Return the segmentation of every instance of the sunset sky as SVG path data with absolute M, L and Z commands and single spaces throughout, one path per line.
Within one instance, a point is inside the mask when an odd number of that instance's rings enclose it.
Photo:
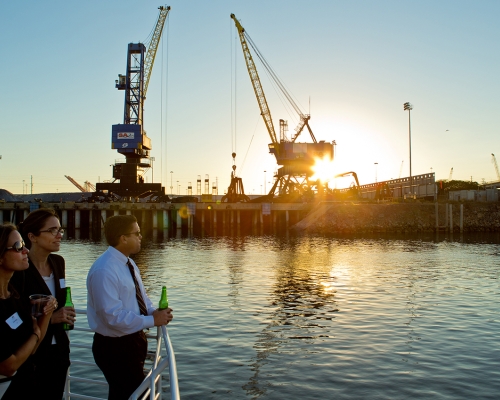
M 262 193 L 264 184 L 269 190 L 277 164 L 266 148 L 270 140 L 259 111 L 231 16 L 233 12 L 304 111 L 311 114 L 310 124 L 318 140 L 336 141 L 335 172 L 356 171 L 362 184 L 409 175 L 408 112 L 403 110 L 403 103 L 411 102 L 412 175 L 435 172 L 437 179 L 448 179 L 453 167 L 453 179 L 481 181 L 498 180 L 491 154 L 500 152 L 498 120 L 500 100 L 499 1 L 396 0 L 362 1 L 315 0 L 307 2 L 290 0 L 215 1 L 197 0 L 172 0 L 165 4 L 149 0 L 28 1 L 0 1 L 0 33 L 3 48 L 0 65 L 2 92 L 0 99 L 0 187 L 16 194 L 29 193 L 32 180 L 34 193 L 78 191 L 63 175 L 69 175 L 79 182 L 101 182 L 112 178 L 112 164 L 121 157 L 111 146 L 111 125 L 123 122 L 124 92 L 114 89 L 115 79 L 126 70 L 127 43 L 144 42 L 155 25 L 160 4 L 172 6 L 156 59 L 145 105 L 144 126 L 153 143 L 154 170 L 145 175 L 147 181 L 162 182 L 169 194 L 171 184 L 184 195 L 189 181 L 195 188 L 197 177 L 209 175 L 210 183 L 217 181 L 221 195 L 229 185 L 232 162 L 231 153 L 236 152 L 237 173 L 242 178 L 247 193 Z M 299 119 L 284 108 L 262 66 L 256 63 L 276 128 L 280 118 L 288 120 L 291 133 Z M 350 184 L 349 177 L 337 183 L 338 188 Z M 305 134 L 300 141 L 310 141 Z

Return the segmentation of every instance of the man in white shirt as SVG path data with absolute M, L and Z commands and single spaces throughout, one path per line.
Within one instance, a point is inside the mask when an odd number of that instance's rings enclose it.
M 131 215 L 119 215 L 108 218 L 104 227 L 106 239 L 110 247 L 95 261 L 88 274 L 87 281 L 87 317 L 90 328 L 95 332 L 92 350 L 96 363 L 102 371 L 109 385 L 108 399 L 126 400 L 142 382 L 144 378 L 144 363 L 147 352 L 147 342 L 143 329 L 169 324 L 173 317 L 170 309 L 160 310 L 155 308 L 146 293 L 137 266 L 128 256 L 140 252 L 142 238 L 136 218 Z

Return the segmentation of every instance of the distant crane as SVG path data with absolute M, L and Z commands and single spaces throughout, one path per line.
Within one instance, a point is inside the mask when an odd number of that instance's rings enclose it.
M 82 186 L 71 177 L 67 175 L 63 175 L 74 185 L 82 192 L 92 192 L 96 190 L 94 186 L 89 181 L 85 181 L 84 184 L 84 186 Z
M 399 173 L 399 178 L 401 178 L 402 171 L 404 162 L 404 160 L 402 160 Z
M 453 166 L 450 171 L 449 177 L 448 181 L 451 181 L 452 180 L 453 170 Z
M 497 177 L 497 178 L 500 182 L 500 174 L 496 159 L 495 155 L 492 152 L 491 154 L 492 158 L 492 162 L 494 165 Z

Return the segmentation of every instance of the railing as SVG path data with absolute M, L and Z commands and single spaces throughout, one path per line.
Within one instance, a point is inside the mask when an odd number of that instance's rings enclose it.
M 180 400 L 175 356 L 172 345 L 165 325 L 157 328 L 157 336 L 147 335 L 148 338 L 156 339 L 156 347 L 154 352 L 148 352 L 147 360 L 151 361 L 152 365 L 143 382 L 130 397 L 129 400 L 148 399 L 161 400 L 162 397 L 161 378 L 162 373 L 168 366 L 169 370 L 170 392 L 172 400 Z M 103 380 L 84 378 L 71 375 L 70 370 L 68 368 L 64 397 L 65 400 L 76 399 L 99 400 L 104 400 L 103 398 L 90 396 L 71 392 L 71 382 L 80 382 L 89 385 L 101 386 L 105 387 L 109 385 Z M 71 366 L 77 366 L 78 365 L 99 370 L 94 362 L 79 360 L 71 358 Z M 83 344 L 71 342 L 71 348 L 79 348 L 86 349 L 90 354 L 92 346 L 88 344 Z M 74 331 L 94 333 L 88 328 L 80 327 L 75 324 Z M 162 358 L 161 354 L 162 346 L 162 339 L 165 344 L 165 349 L 167 354 L 166 358 Z M 75 313 L 85 315 L 87 310 L 77 309 Z

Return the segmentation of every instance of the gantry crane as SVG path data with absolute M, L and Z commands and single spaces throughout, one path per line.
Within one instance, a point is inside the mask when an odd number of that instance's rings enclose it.
M 97 192 L 106 190 L 125 197 L 144 197 L 151 195 L 164 196 L 165 191 L 161 184 L 151 183 L 144 183 L 144 179 L 141 173 L 147 168 L 152 167 L 149 153 L 152 148 L 151 139 L 145 134 L 143 117 L 144 103 L 158 46 L 160 41 L 166 19 L 171 7 L 160 6 L 159 14 L 147 51 L 144 43 L 129 43 L 127 55 L 127 71 L 125 75 L 119 74 L 119 78 L 115 82 L 115 87 L 119 90 L 125 90 L 125 100 L 123 124 L 112 125 L 112 149 L 116 149 L 119 153 L 125 156 L 125 163 L 116 163 L 113 167 L 113 175 L 114 181 L 110 183 L 96 183 Z
M 500 174 L 496 159 L 495 155 L 492 152 L 491 154 L 492 158 L 492 162 L 494 165 L 497 178 L 500 182 Z
M 318 182 L 310 182 L 308 178 L 314 175 L 312 168 L 317 159 L 323 159 L 327 157 L 330 161 L 334 158 L 333 144 L 322 141 L 317 141 L 309 125 L 310 115 L 302 112 L 257 48 L 234 14 L 230 14 L 238 32 L 247 68 L 265 125 L 270 137 L 269 152 L 275 156 L 279 168 L 275 177 L 276 179 L 267 197 L 293 195 L 301 195 L 305 192 L 312 190 L 314 186 L 318 187 Z M 300 119 L 294 134 L 289 140 L 286 135 L 287 122 L 280 119 L 280 136 L 278 140 L 271 115 L 260 79 L 250 50 L 249 43 L 252 48 L 283 94 L 297 113 Z M 297 143 L 297 139 L 304 129 L 306 127 L 312 139 L 312 143 Z

